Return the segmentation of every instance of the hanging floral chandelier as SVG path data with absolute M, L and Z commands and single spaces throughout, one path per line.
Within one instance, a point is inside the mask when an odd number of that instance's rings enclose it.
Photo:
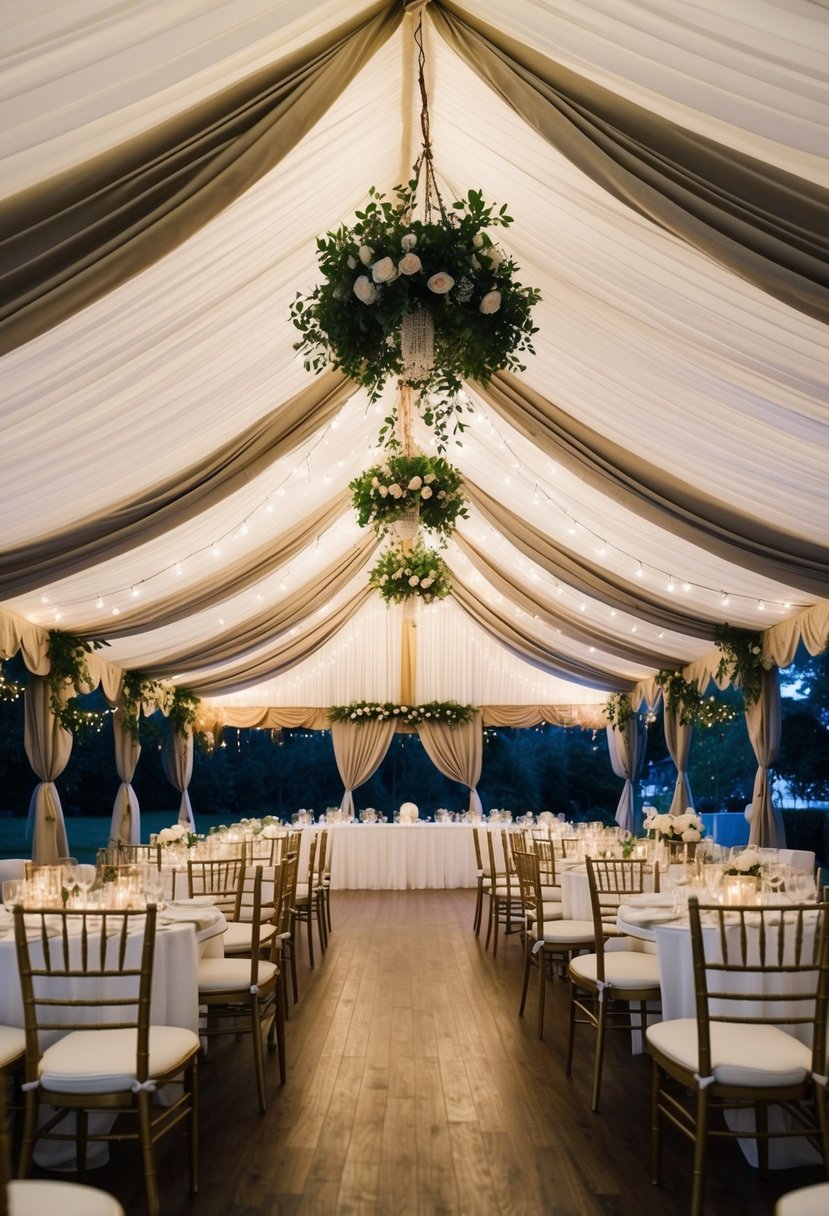
M 373 526 L 380 537 L 390 534 L 394 546 L 371 571 L 371 583 L 386 600 L 443 598 L 452 587 L 446 563 L 420 539 L 421 527 L 435 532 L 443 544 L 466 511 L 460 472 L 443 459 L 451 429 L 456 439 L 464 430 L 462 415 L 469 404 L 462 387 L 466 379 L 486 384 L 497 370 L 525 371 L 522 355 L 533 352 L 532 311 L 540 292 L 517 281 L 518 266 L 493 240 L 492 231 L 514 223 L 505 205 L 489 204 L 476 189 L 446 205 L 440 193 L 434 172 L 421 19 L 416 30 L 422 147 L 409 182 L 395 187 L 391 200 L 371 186 L 368 201 L 351 226 L 343 225 L 317 239 L 317 257 L 323 280 L 308 296 L 296 295 L 290 318 L 302 337 L 295 344 L 307 370 L 320 373 L 334 366 L 367 390 L 370 402 L 378 399 L 388 381 L 396 381 L 398 390 L 380 432 L 380 442 L 394 454 L 350 483 L 353 504 L 361 526 Z M 411 412 L 414 407 L 433 436 L 438 458 L 416 452 L 411 437 Z

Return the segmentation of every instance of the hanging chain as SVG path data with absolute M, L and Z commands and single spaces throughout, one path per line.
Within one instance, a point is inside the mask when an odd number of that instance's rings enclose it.
M 416 198 L 422 171 L 424 196 L 423 201 L 424 219 L 426 223 L 431 223 L 432 209 L 436 204 L 443 222 L 448 224 L 449 220 L 437 183 L 434 171 L 428 100 L 425 77 L 425 54 L 422 25 L 423 19 L 421 15 L 414 33 L 414 39 L 418 49 L 418 85 L 421 101 L 420 121 L 422 142 L 422 151 L 414 165 L 415 183 L 413 194 L 412 207 L 416 206 Z

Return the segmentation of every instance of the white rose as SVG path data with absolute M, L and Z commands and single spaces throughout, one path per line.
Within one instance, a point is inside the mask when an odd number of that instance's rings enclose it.
M 349 255 L 347 259 L 347 263 L 348 267 L 352 270 L 356 268 L 358 264 L 357 259 L 353 255 Z
M 407 253 L 414 249 L 417 243 L 417 236 L 413 233 L 406 233 L 401 239 L 401 248 Z
M 454 286 L 454 279 L 446 272 L 441 271 L 432 275 L 427 281 L 427 288 L 435 294 L 447 294 Z
M 381 485 L 378 487 L 378 491 L 382 499 L 383 498 L 387 498 L 389 491 L 385 485 Z
M 175 838 L 170 828 L 163 828 L 158 834 L 157 838 L 159 843 L 166 844 L 173 840 Z
M 433 483 L 436 479 L 436 475 L 434 473 L 430 473 L 424 479 L 426 484 L 429 485 Z
M 485 294 L 479 305 L 479 311 L 483 314 L 488 315 L 496 313 L 500 309 L 501 303 L 501 291 L 493 290 Z
M 415 253 L 407 253 L 398 261 L 398 269 L 401 274 L 410 275 L 417 273 L 422 269 L 422 263 L 420 258 Z
M 493 246 L 484 251 L 484 255 L 488 258 L 492 269 L 498 269 L 502 262 L 504 257 L 502 251 L 494 246 Z
M 473 237 L 472 242 L 473 246 L 477 249 L 482 248 L 483 244 L 483 239 L 482 234 L 478 233 Z
M 426 577 L 421 580 L 421 587 L 424 589 L 428 589 L 432 585 L 433 581 L 431 578 Z
M 427 485 L 421 491 L 421 495 L 422 499 L 427 499 L 431 497 L 433 492 Z
M 374 256 L 374 252 L 373 248 L 364 245 L 359 248 L 358 254 L 360 262 L 364 265 L 368 266 Z
M 473 270 L 478 271 L 481 269 L 481 264 L 479 260 L 475 254 L 472 254 L 469 259 L 469 263 Z
M 378 478 L 374 476 L 371 481 L 372 488 L 377 489 L 380 485 Z
M 376 262 L 372 267 L 372 277 L 375 283 L 382 283 L 394 281 L 398 274 L 398 270 L 394 263 L 390 257 L 385 257 Z
M 411 587 L 415 587 L 419 585 L 420 580 L 417 575 L 412 575 L 408 580 L 408 582 Z
M 701 839 L 701 835 L 698 829 L 691 827 L 682 832 L 682 840 L 685 842 L 696 842 Z
M 357 278 L 353 286 L 353 290 L 358 299 L 365 304 L 371 304 L 375 302 L 377 297 L 377 293 L 376 288 L 372 282 L 365 274 Z
M 435 569 L 431 569 L 428 573 L 432 581 L 437 577 L 437 572 Z
M 398 483 L 392 483 L 388 490 L 389 493 L 393 498 L 398 499 L 402 497 L 404 492 Z
M 420 489 L 423 483 L 421 478 L 416 475 L 409 481 L 407 489 L 412 490 L 416 490 Z

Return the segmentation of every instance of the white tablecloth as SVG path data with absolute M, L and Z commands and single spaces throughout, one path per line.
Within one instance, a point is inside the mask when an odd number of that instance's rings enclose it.
M 435 824 L 426 822 L 412 825 L 396 824 L 338 824 L 329 826 L 328 847 L 331 858 L 331 889 L 384 889 L 469 888 L 477 886 L 477 871 L 471 825 L 465 824 Z M 302 846 L 300 854 L 300 876 L 305 875 L 310 837 L 321 828 L 309 827 L 302 830 Z
M 213 924 L 198 929 L 194 923 L 183 920 L 179 923 L 157 927 L 150 1020 L 155 1024 L 183 1027 L 197 1033 L 199 1029 L 197 968 L 200 955 L 220 948 L 221 934 L 225 927 L 224 917 L 213 908 Z M 23 1027 L 24 1023 L 15 945 L 11 930 L 7 927 L 0 934 L 0 1024 Z

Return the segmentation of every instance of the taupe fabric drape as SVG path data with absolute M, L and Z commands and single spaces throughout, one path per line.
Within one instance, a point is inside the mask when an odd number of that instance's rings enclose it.
M 782 532 L 719 501 L 616 444 L 568 414 L 508 373 L 497 373 L 487 387 L 475 386 L 487 402 L 533 443 L 585 483 L 641 517 L 729 561 L 754 572 L 823 597 L 829 596 L 829 548 L 793 534 Z M 715 617 L 710 617 L 707 631 L 695 626 L 696 634 L 714 637 Z M 477 495 L 470 491 L 470 500 L 477 506 Z M 639 609 L 643 616 L 648 612 L 643 603 Z
M 69 852 L 63 812 L 55 781 L 65 768 L 71 755 L 73 735 L 62 727 L 50 710 L 50 691 L 47 681 L 32 674 L 28 680 L 24 696 L 24 746 L 28 760 L 39 779 L 31 798 L 29 809 L 28 830 L 32 836 L 32 860 L 40 864 L 54 864 Z
M 192 778 L 194 753 L 194 742 L 192 732 L 188 726 L 184 734 L 171 728 L 162 755 L 164 772 L 173 787 L 181 793 L 178 823 L 188 828 L 190 832 L 195 832 L 195 821 L 188 791 L 188 787 Z
M 353 819 L 355 815 L 353 790 L 368 780 L 379 766 L 387 752 L 396 724 L 394 719 L 385 720 L 374 719 L 358 724 L 347 722 L 335 722 L 330 725 L 336 763 L 345 789 L 340 809 L 347 818 Z
M 829 319 L 829 193 L 819 186 L 690 131 L 614 93 L 462 12 L 448 0 L 434 0 L 428 11 L 439 33 L 479 76 L 536 131 L 596 183 L 625 204 L 764 291 L 825 323 Z
M 9 597 L 22 594 L 116 556 L 148 542 L 190 520 L 245 486 L 251 479 L 305 441 L 331 420 L 354 390 L 353 382 L 333 371 L 314 378 L 307 388 L 242 432 L 198 464 L 177 472 L 175 476 L 149 488 L 139 498 L 116 505 L 112 511 L 70 523 L 66 528 L 28 545 L 0 553 L 0 596 Z
M 280 567 L 286 565 L 340 518 L 348 510 L 349 496 L 343 492 L 319 508 L 299 524 L 272 538 L 257 551 L 225 567 L 212 579 L 174 591 L 159 601 L 122 609 L 115 627 L 107 623 L 106 636 L 109 640 L 167 626 L 198 612 L 212 607 L 260 582 Z M 100 636 L 100 622 L 91 618 L 75 627 L 77 633 Z
M 121 782 L 114 802 L 110 833 L 110 844 L 138 844 L 141 840 L 140 809 L 138 800 L 131 783 L 133 779 L 141 752 L 141 743 L 120 726 L 125 714 L 123 698 L 117 706 L 117 711 L 113 719 L 113 732 L 116 770 Z
M 589 729 L 600 729 L 605 727 L 606 721 L 602 706 L 598 704 L 564 704 L 560 705 L 488 705 L 481 707 L 482 726 L 529 727 L 541 723 L 564 727 L 579 727 Z
M 367 585 L 358 591 L 352 599 L 323 621 L 295 638 L 287 637 L 252 660 L 226 669 L 216 676 L 197 676 L 189 686 L 199 697 L 214 697 L 220 694 L 238 691 L 275 676 L 289 669 L 314 652 L 338 632 L 359 610 L 373 592 Z
M 637 831 L 634 783 L 638 780 L 644 758 L 646 735 L 644 726 L 637 715 L 627 721 L 622 729 L 615 729 L 608 724 L 606 731 L 609 753 L 612 767 L 616 776 L 623 779 L 625 783 L 617 808 L 615 818 L 618 825 L 626 832 L 632 834 Z
M 240 659 L 266 643 L 273 637 L 299 626 L 328 604 L 358 574 L 378 545 L 374 535 L 370 534 L 359 542 L 348 555 L 339 558 L 328 570 L 321 571 L 274 607 L 270 607 L 235 627 L 216 634 L 209 643 L 202 643 L 163 657 L 159 662 L 143 666 L 144 673 L 153 678 L 161 678 L 175 673 L 222 663 L 230 659 Z
M 155 128 L 81 166 L 23 192 L 0 205 L 0 239 L 3 273 L 0 279 L 0 354 L 10 351 L 82 309 L 175 248 L 267 174 L 298 143 L 400 23 L 403 7 L 379 2 L 351 23 Z
M 693 732 L 693 725 L 680 723 L 678 714 L 671 712 L 665 706 L 664 713 L 664 730 L 666 743 L 669 753 L 677 768 L 677 774 L 674 791 L 668 813 L 678 815 L 693 807 L 693 798 L 687 773 L 688 761 Z
M 452 594 L 459 606 L 491 636 L 513 654 L 537 668 L 550 674 L 573 680 L 585 686 L 614 691 L 630 691 L 634 685 L 632 681 L 610 675 L 604 671 L 569 657 L 562 656 L 546 648 L 515 624 L 499 614 L 454 577 Z
M 682 666 L 681 660 L 643 645 L 636 647 L 627 643 L 594 621 L 587 630 L 582 624 L 583 618 L 579 613 L 572 613 L 557 605 L 552 610 L 548 600 L 534 596 L 525 587 L 519 587 L 506 571 L 495 563 L 460 532 L 453 533 L 454 541 L 488 583 L 509 602 L 531 615 L 556 628 L 566 637 L 588 646 L 593 645 L 618 658 L 646 666 L 674 669 Z
M 780 848 L 786 845 L 785 832 L 781 812 L 773 805 L 769 773 L 769 767 L 777 756 L 781 739 L 781 711 L 779 669 L 763 672 L 761 694 L 755 703 L 747 707 L 745 715 L 749 737 L 758 765 L 753 791 L 749 842 L 758 846 Z
M 468 807 L 469 811 L 477 815 L 482 814 L 482 805 L 477 790 L 482 767 L 483 731 L 480 714 L 476 714 L 470 721 L 453 726 L 422 722 L 417 725 L 417 732 L 429 757 L 441 773 L 453 780 L 468 786 L 470 791 Z

